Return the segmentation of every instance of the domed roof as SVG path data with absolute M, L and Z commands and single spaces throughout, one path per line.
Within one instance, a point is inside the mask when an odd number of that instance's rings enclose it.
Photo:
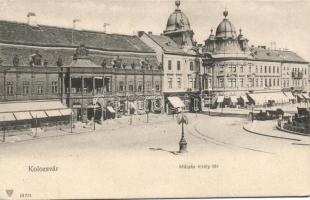
M 235 28 L 233 24 L 226 18 L 228 14 L 228 11 L 225 10 L 223 13 L 224 17 L 225 17 L 222 22 L 218 25 L 216 32 L 216 37 L 219 38 L 226 38 L 224 39 L 231 38 L 236 38 L 237 36 Z
M 175 10 L 170 16 L 168 19 L 166 29 L 164 32 L 172 32 L 180 30 L 184 31 L 191 30 L 189 20 L 185 14 L 179 9 L 180 3 L 180 1 L 179 0 L 175 0 L 177 1 L 175 3 L 177 7 Z

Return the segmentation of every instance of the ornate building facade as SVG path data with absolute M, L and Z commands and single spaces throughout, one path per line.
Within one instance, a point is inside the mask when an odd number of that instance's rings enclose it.
M 51 101 L 62 102 L 64 108 L 68 107 L 72 109 L 74 117 L 78 120 L 86 121 L 94 117 L 98 120 L 116 115 L 132 113 L 143 113 L 147 111 L 162 111 L 162 69 L 157 60 L 155 52 L 136 36 L 132 36 L 89 31 L 80 31 L 72 29 L 39 25 L 33 26 L 28 24 L 4 21 L 0 21 L 0 86 L 0 106 L 22 102 L 28 103 L 32 110 L 44 111 L 52 108 L 36 107 L 41 102 L 46 102 L 46 106 Z M 15 110 L 0 109 L 12 114 L 22 109 L 17 106 Z M 18 120 L 14 116 L 12 120 Z
M 172 14 L 168 17 L 166 28 L 161 35 L 152 34 L 151 32 L 147 33 L 143 31 L 139 32 L 139 38 L 156 51 L 157 58 L 162 65 L 164 74 L 163 79 L 163 92 L 165 99 L 165 110 L 169 113 L 169 108 L 174 105 L 168 99 L 180 98 L 185 105 L 186 110 L 193 111 L 200 110 L 201 99 L 199 95 L 202 89 L 201 58 L 198 47 L 193 38 L 194 33 L 190 25 L 189 18 L 180 10 L 180 1 L 175 1 L 176 8 Z M 175 105 L 176 108 L 179 105 Z
M 248 40 L 240 29 L 238 35 L 234 26 L 228 18 L 228 10 L 223 12 L 224 17 L 223 21 L 218 25 L 215 34 L 212 30 L 203 48 L 203 56 L 205 71 L 205 92 L 214 100 L 209 102 L 213 106 L 243 106 L 247 104 L 261 105 L 265 105 L 269 103 L 287 103 L 296 99 L 294 98 L 302 98 L 299 100 L 309 100 L 309 96 L 306 92 L 308 85 L 308 62 L 293 52 L 285 50 L 273 50 L 269 49 L 264 46 L 260 46 L 256 47 L 248 45 Z M 294 97 L 291 92 L 296 96 Z

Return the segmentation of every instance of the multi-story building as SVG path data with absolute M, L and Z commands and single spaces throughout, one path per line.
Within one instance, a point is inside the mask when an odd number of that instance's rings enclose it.
M 115 112 L 125 114 L 130 112 L 141 113 L 148 111 L 160 111 L 162 107 L 162 70 L 157 60 L 155 52 L 136 36 L 113 34 L 91 31 L 84 31 L 65 28 L 37 25 L 33 26 L 28 24 L 4 21 L 0 21 L 0 86 L 0 96 L 1 106 L 13 105 L 10 110 L 1 108 L 0 112 L 10 113 L 11 119 L 17 120 L 15 112 L 26 110 L 26 112 L 35 111 L 45 111 L 53 108 L 57 110 L 68 107 L 74 109 L 74 116 L 79 120 L 87 121 L 95 115 L 97 119 L 107 117 Z
M 179 7 L 180 5 L 180 1 L 176 1 L 176 8 L 173 13 L 169 16 L 166 28 L 162 35 L 156 35 L 151 32 L 147 33 L 142 31 L 138 32 L 139 37 L 149 46 L 155 50 L 157 58 L 162 65 L 164 74 L 163 79 L 163 92 L 165 99 L 166 110 L 168 113 L 169 106 L 175 104 L 168 99 L 180 98 L 184 103 L 187 110 L 193 111 L 200 108 L 200 100 L 199 95 L 202 89 L 201 63 L 201 57 L 198 50 L 199 49 L 193 39 L 194 32 L 191 28 L 189 20 Z
M 284 103 L 295 100 L 295 97 L 289 92 L 293 92 L 298 98 L 305 99 L 310 98 L 305 92 L 308 86 L 308 62 L 293 52 L 286 50 L 280 50 L 270 49 L 263 46 L 256 47 L 252 46 L 248 47 L 248 40 L 243 34 L 241 28 L 238 36 L 234 26 L 227 17 L 229 12 L 225 10 L 223 20 L 218 26 L 214 35 L 212 29 L 209 37 L 205 42 L 203 49 L 206 84 L 207 93 L 215 97 L 213 102 L 215 106 L 246 105 L 249 99 L 251 104 L 260 105 L 264 105 L 270 103 Z

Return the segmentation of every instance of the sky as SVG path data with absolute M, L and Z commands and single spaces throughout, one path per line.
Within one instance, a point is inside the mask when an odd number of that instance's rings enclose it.
M 223 19 L 223 12 L 226 8 L 229 12 L 228 16 L 229 20 L 233 23 L 237 31 L 242 27 L 242 32 L 249 40 L 250 45 L 261 45 L 270 46 L 272 42 L 276 42 L 276 48 L 286 48 L 295 52 L 310 62 L 310 19 L 309 15 L 310 7 L 310 0 L 203 0 L 181 0 L 181 9 L 190 20 L 191 27 L 195 33 L 194 38 L 198 43 L 202 43 L 206 40 L 210 33 L 212 27 L 215 31 L 217 26 Z M 165 29 L 168 17 L 175 10 L 175 5 L 174 0 L 0 0 L 0 20 L 5 20 L 23 22 L 27 22 L 27 13 L 32 12 L 36 13 L 36 20 L 38 24 L 58 26 L 71 28 L 73 19 L 81 19 L 76 25 L 78 29 L 104 31 L 103 24 L 108 23 L 111 25 L 107 27 L 107 33 L 134 34 L 139 30 L 147 31 L 151 31 L 155 34 L 160 34 Z

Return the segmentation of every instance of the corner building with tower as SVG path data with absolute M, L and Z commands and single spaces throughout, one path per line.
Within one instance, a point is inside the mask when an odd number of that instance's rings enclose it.
M 266 46 L 260 46 L 256 47 L 247 45 L 249 41 L 240 29 L 238 35 L 233 24 L 228 18 L 228 10 L 223 11 L 224 18 L 217 27 L 215 34 L 212 28 L 210 34 L 202 48 L 202 57 L 203 61 L 205 86 L 204 91 L 208 98 L 208 106 L 213 107 L 245 107 L 248 105 L 262 106 L 309 101 L 308 84 L 308 62 L 292 51 L 267 48 Z

